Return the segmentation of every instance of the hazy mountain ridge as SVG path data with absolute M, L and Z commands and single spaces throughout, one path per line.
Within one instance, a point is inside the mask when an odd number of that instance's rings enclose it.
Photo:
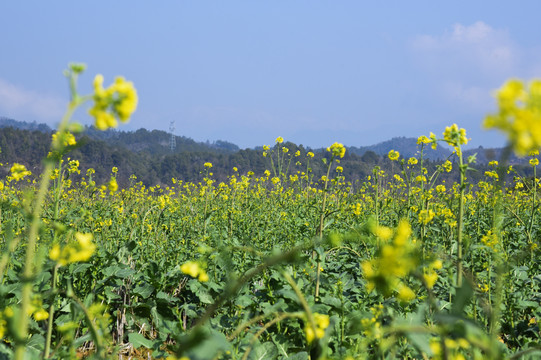
M 31 123 L 19 121 L 6 117 L 0 116 L 0 128 L 8 127 L 12 127 L 16 129 L 27 130 L 35 130 L 43 132 L 52 132 L 52 129 L 48 125 L 41 123 L 36 123 L 35 121 Z
M 398 151 L 402 157 L 406 158 L 413 157 L 419 157 L 420 147 L 417 143 L 417 138 L 397 137 L 392 138 L 392 139 L 378 143 L 374 145 L 357 147 L 348 147 L 348 150 L 353 153 L 360 155 L 364 155 L 368 151 L 372 151 L 378 155 L 385 156 L 392 150 Z M 435 150 L 429 145 L 424 145 L 423 153 L 424 158 L 435 160 L 444 160 L 450 157 L 452 153 L 449 149 L 439 145 Z
M 171 151 L 171 134 L 161 130 L 147 130 L 143 128 L 135 131 L 120 131 L 112 128 L 106 131 L 100 131 L 93 127 L 87 127 L 82 136 L 94 140 L 106 142 L 109 147 L 120 148 L 136 153 L 143 152 L 153 155 L 163 156 L 188 152 L 197 153 L 232 154 L 241 151 L 238 145 L 222 140 L 199 142 L 187 137 L 175 135 L 175 148 Z M 386 157 L 390 150 L 398 151 L 402 158 L 419 157 L 420 148 L 416 138 L 400 137 L 396 137 L 370 146 L 347 146 L 348 153 L 364 157 L 365 161 L 374 163 L 371 152 L 381 157 Z M 30 123 L 0 116 L 0 128 L 10 127 L 16 129 L 50 133 L 54 131 L 47 125 L 34 122 Z M 476 154 L 477 164 L 485 164 L 492 160 L 500 160 L 503 148 L 486 148 L 481 147 L 464 151 L 465 158 L 472 155 Z M 425 145 L 423 150 L 424 158 L 436 161 L 441 161 L 453 157 L 451 150 L 445 144 L 438 144 L 437 150 L 432 149 L 430 145 Z M 507 161 L 511 164 L 527 163 L 527 159 L 521 159 L 512 154 Z M 324 148 L 312 150 L 316 152 L 324 152 Z M 245 150 L 261 150 L 259 147 Z

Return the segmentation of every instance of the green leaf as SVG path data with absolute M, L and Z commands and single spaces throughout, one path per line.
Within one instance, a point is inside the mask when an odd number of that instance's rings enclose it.
M 454 314 L 462 314 L 466 306 L 470 301 L 473 295 L 473 290 L 469 283 L 466 280 L 462 285 L 457 291 L 455 298 L 454 298 L 451 312 Z
M 0 360 L 8 360 L 13 358 L 13 351 L 9 348 L 2 342 L 0 342 Z
M 26 346 L 26 352 L 32 355 L 29 357 L 33 359 L 35 358 L 39 358 L 41 353 L 44 349 L 45 338 L 42 335 L 38 334 L 34 334 L 27 343 Z
M 288 359 L 293 360 L 307 360 L 309 359 L 309 355 L 308 353 L 303 351 L 303 352 L 296 353 L 289 356 Z
M 267 342 L 255 346 L 250 354 L 249 359 L 257 360 L 272 359 L 276 359 L 278 354 L 278 350 L 272 342 Z
M 133 291 L 133 293 L 138 295 L 145 299 L 146 299 L 154 292 L 155 288 L 151 285 L 147 283 L 144 284 L 140 285 L 138 285 Z
M 428 334 L 418 333 L 412 332 L 408 332 L 407 335 L 408 338 L 417 349 L 421 352 L 428 355 L 432 355 L 432 351 L 429 346 L 430 342 L 430 335 Z
M 76 263 L 75 265 L 74 263 L 72 270 L 72 274 L 75 274 L 83 272 L 90 267 L 94 266 L 92 264 L 84 263 Z
M 332 296 L 326 295 L 320 299 L 320 302 L 324 304 L 329 305 L 337 309 L 340 309 L 342 304 L 341 303 L 340 299 L 337 298 Z
M 151 349 L 153 345 L 153 341 L 150 340 L 145 338 L 145 337 L 138 333 L 129 333 L 128 337 L 129 341 L 134 347 L 134 348 L 138 348 L 142 346 L 147 347 L 145 348 Z
M 206 291 L 202 291 L 197 294 L 196 294 L 201 302 L 207 304 L 211 304 L 213 303 L 213 299 L 211 295 L 207 292 Z
M 254 303 L 253 302 L 250 296 L 244 295 L 240 295 L 242 296 L 238 296 L 235 301 L 235 305 L 239 306 L 244 308 L 249 306 Z

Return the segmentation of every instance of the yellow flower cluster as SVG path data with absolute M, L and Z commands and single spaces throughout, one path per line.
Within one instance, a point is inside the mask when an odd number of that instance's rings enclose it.
M 33 299 L 29 309 L 29 315 L 33 315 L 36 321 L 40 321 L 48 319 L 49 315 L 49 314 L 43 307 L 42 299 L 36 296 Z
M 396 290 L 399 299 L 403 301 L 410 301 L 416 296 L 411 289 L 401 281 L 418 266 L 418 258 L 415 253 L 416 248 L 410 240 L 412 231 L 408 221 L 402 220 L 396 229 L 391 243 L 386 243 L 379 249 L 377 257 L 369 261 L 365 261 L 361 264 L 367 283 L 367 290 L 370 291 L 376 289 L 388 298 Z
M 30 176 L 31 172 L 27 170 L 25 166 L 21 164 L 15 163 L 14 163 L 10 170 L 11 174 L 11 176 L 14 180 L 18 181 L 22 179 L 26 176 Z
M 423 277 L 426 285 L 429 289 L 432 289 L 436 282 L 438 278 L 438 275 L 435 270 L 437 270 L 441 269 L 443 265 L 441 260 L 436 260 L 431 263 L 430 263 L 428 267 L 424 269 Z
M 442 164 L 443 169 L 447 172 L 450 172 L 452 169 L 452 165 L 451 161 L 447 160 Z
M 361 325 L 364 330 L 363 333 L 366 337 L 371 338 L 378 340 L 378 341 L 382 339 L 383 333 L 381 326 L 381 322 L 384 316 L 384 307 L 381 303 L 369 309 L 373 315 L 369 318 L 365 318 L 361 319 Z
M 331 152 L 334 157 L 338 157 L 343 158 L 345 154 L 346 150 L 346 149 L 343 144 L 335 142 L 329 147 L 327 149 L 328 152 Z
M 112 193 L 116 192 L 118 189 L 118 185 L 117 181 L 115 177 L 111 177 L 111 178 L 108 184 L 108 190 Z
M 275 144 L 279 144 L 283 143 L 284 140 L 283 137 L 279 136 L 280 137 L 277 137 L 275 141 L 277 143 Z
M 437 145 L 437 140 L 435 134 L 434 134 L 431 132 L 429 137 L 423 135 L 418 138 L 417 141 L 417 145 L 424 144 L 431 144 L 432 149 L 436 149 Z
M 445 129 L 444 134 L 443 132 L 444 139 L 448 144 L 456 148 L 460 145 L 465 145 L 469 142 L 466 136 L 466 130 L 463 128 L 459 128 L 457 124 L 453 124 Z
M 71 160 L 67 159 L 69 160 L 68 165 L 68 172 L 71 173 L 75 173 L 80 174 L 80 172 L 79 168 L 80 164 L 78 160 Z
M 324 314 L 314 313 L 313 315 L 315 326 L 315 334 L 313 328 L 310 322 L 306 321 L 304 329 L 307 341 L 310 344 L 313 340 L 322 338 L 324 336 L 325 330 L 329 325 L 330 321 L 329 316 Z
M 57 149 L 63 147 L 72 146 L 76 145 L 76 140 L 73 134 L 67 131 L 65 132 L 55 132 L 52 136 L 52 140 L 53 148 Z
M 69 244 L 62 248 L 61 248 L 59 244 L 55 244 L 49 252 L 49 257 L 60 265 L 63 266 L 71 263 L 88 261 L 91 257 L 96 249 L 96 245 L 92 243 L 93 235 L 91 234 L 83 234 L 78 232 L 74 235 L 78 243 Z
M 181 272 L 190 276 L 197 279 L 202 282 L 205 282 L 209 280 L 208 274 L 205 271 L 200 265 L 199 263 L 193 261 L 189 261 L 185 263 L 180 267 Z
M 494 178 L 492 179 L 498 180 L 499 178 L 499 176 L 497 172 L 493 170 L 489 171 L 485 171 L 485 176 L 489 177 L 490 178 Z
M 421 210 L 419 214 L 419 222 L 422 224 L 426 225 L 434 218 L 435 214 L 433 210 L 427 209 L 429 210 Z
M 458 360 L 465 360 L 466 358 L 461 352 L 461 350 L 465 350 L 469 348 L 470 344 L 466 339 L 462 338 L 455 339 L 447 338 L 443 340 L 445 345 L 445 349 L 443 349 L 441 341 L 436 338 L 430 340 L 429 346 L 432 351 L 434 355 L 433 359 L 437 360 L 441 359 Z
M 423 144 L 427 144 L 431 143 L 431 140 L 427 137 L 423 135 L 419 137 L 418 137 L 417 141 L 417 145 Z
M 390 150 L 388 154 L 388 158 L 392 161 L 394 161 L 398 160 L 399 156 L 400 156 L 399 152 L 394 150 Z
M 481 242 L 486 246 L 493 250 L 494 252 L 498 252 L 499 250 L 499 246 L 500 242 L 499 242 L 497 234 L 493 233 L 489 230 L 487 234 L 481 238 Z
M 497 90 L 495 95 L 498 105 L 498 109 L 497 113 L 486 116 L 483 123 L 484 127 L 489 129 L 493 128 L 498 129 L 507 135 L 509 142 L 517 154 L 522 156 L 527 154 L 530 150 L 538 150 L 541 146 L 541 80 L 537 79 L 530 82 L 527 89 L 522 80 L 516 79 L 511 79 L 504 84 L 501 88 Z
M 89 114 L 95 118 L 95 126 L 100 130 L 106 130 L 109 128 L 114 128 L 118 126 L 117 118 L 123 122 L 128 121 L 130 117 L 137 107 L 138 97 L 132 82 L 128 82 L 122 77 L 117 77 L 112 85 L 105 89 L 103 87 L 103 83 L 104 79 L 102 75 L 97 75 L 94 80 L 94 106 L 89 110 Z

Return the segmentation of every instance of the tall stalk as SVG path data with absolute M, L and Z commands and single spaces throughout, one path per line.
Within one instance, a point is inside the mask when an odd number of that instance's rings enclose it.
M 324 183 L 323 196 L 322 205 L 320 215 L 317 237 L 321 240 L 323 236 L 323 231 L 325 215 L 328 185 L 329 180 L 328 178 L 330 174 L 330 170 L 333 164 L 334 156 L 332 156 L 328 164 L 327 170 Z M 321 269 L 320 271 L 321 262 L 319 256 L 317 259 L 316 279 L 315 298 L 318 299 L 319 297 L 320 277 Z M 314 254 L 316 257 L 316 253 L 314 250 Z
M 464 208 L 465 186 L 466 188 L 465 179 L 465 175 L 468 165 L 464 166 L 462 150 L 459 145 L 458 152 L 459 163 L 460 177 L 460 189 L 459 206 L 458 225 L 457 244 L 457 262 L 456 269 L 457 273 L 456 278 L 456 284 L 458 288 L 462 286 L 463 273 L 462 275 L 463 269 L 462 259 L 463 257 L 463 228 Z
M 15 360 L 22 360 L 25 358 L 26 340 L 28 334 L 28 330 L 30 306 L 31 305 L 34 270 L 34 259 L 36 251 L 37 239 L 41 221 L 41 214 L 55 165 L 52 161 L 46 161 L 41 177 L 39 189 L 36 195 L 28 236 L 27 247 L 25 257 L 25 264 L 21 281 L 23 285 L 21 299 L 21 307 L 17 321 L 18 327 L 18 336 L 15 337 L 16 344 L 15 351 Z M 66 129 L 69 121 L 75 110 L 81 103 L 83 99 L 79 97 L 75 96 L 70 102 L 67 110 L 58 128 L 58 133 L 63 133 Z M 72 82 L 76 79 L 70 79 Z

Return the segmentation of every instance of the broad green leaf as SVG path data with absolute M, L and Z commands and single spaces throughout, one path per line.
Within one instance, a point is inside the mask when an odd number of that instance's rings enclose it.
M 153 345 L 153 341 L 145 338 L 144 336 L 138 333 L 129 333 L 128 336 L 129 342 L 135 347 L 133 348 L 138 348 L 142 346 L 147 347 L 145 348 L 151 349 Z

